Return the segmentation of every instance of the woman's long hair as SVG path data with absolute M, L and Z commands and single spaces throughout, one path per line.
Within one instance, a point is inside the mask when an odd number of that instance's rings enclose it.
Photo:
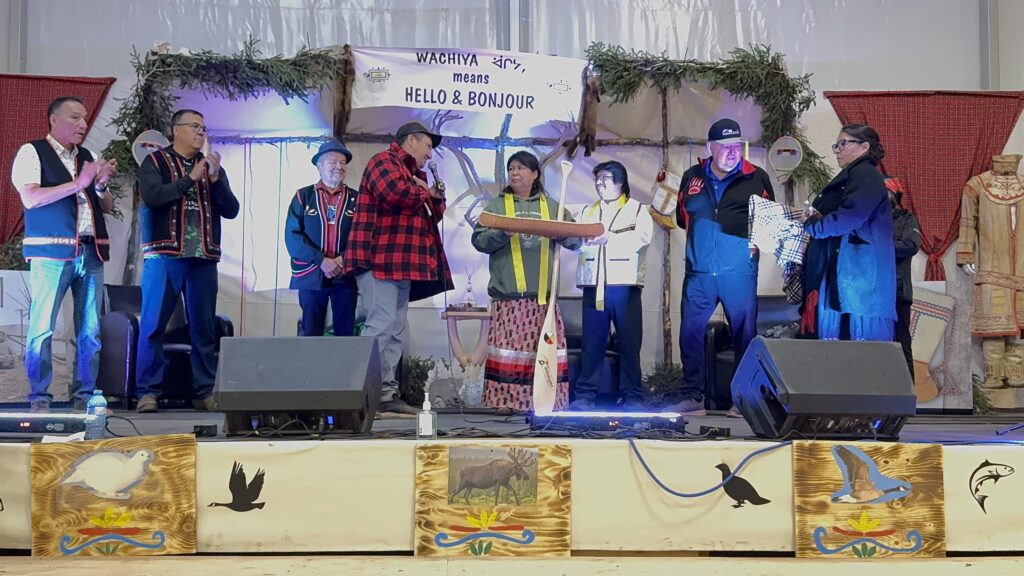
M 513 161 L 516 161 L 538 174 L 537 178 L 533 183 L 530 196 L 545 192 L 542 181 L 542 174 L 539 161 L 532 153 L 525 151 L 520 151 L 513 154 L 508 160 L 506 166 L 506 170 L 508 171 Z M 509 194 L 513 193 L 511 186 L 507 185 L 503 191 L 503 193 Z
M 865 155 L 872 163 L 878 165 L 885 156 L 885 150 L 876 131 L 867 124 L 859 123 L 844 125 L 840 131 L 849 135 L 855 139 L 869 144 L 869 149 Z

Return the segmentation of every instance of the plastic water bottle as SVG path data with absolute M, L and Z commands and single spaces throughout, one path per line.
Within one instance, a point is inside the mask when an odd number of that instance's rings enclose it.
M 101 439 L 104 438 L 107 418 L 107 402 L 101 390 L 94 390 L 93 394 L 88 401 L 86 413 L 86 421 L 85 440 Z

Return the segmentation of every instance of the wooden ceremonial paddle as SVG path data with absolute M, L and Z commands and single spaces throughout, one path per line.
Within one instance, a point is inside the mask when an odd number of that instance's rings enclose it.
M 599 222 L 593 223 L 583 223 L 542 220 L 531 218 L 510 217 L 487 212 L 482 212 L 478 222 L 483 226 L 494 229 L 551 238 L 562 238 L 569 237 L 592 238 L 600 236 L 605 232 L 603 224 Z
M 557 349 L 558 341 L 555 310 L 557 301 L 560 257 L 560 247 L 556 241 L 552 247 L 554 261 L 549 296 L 548 306 L 538 342 L 534 371 L 533 390 L 533 406 L 535 414 L 543 415 L 552 413 L 556 398 L 558 379 L 558 358 Z M 566 189 L 569 176 L 574 166 L 568 161 L 561 161 L 562 179 L 556 221 L 561 221 L 564 213 Z

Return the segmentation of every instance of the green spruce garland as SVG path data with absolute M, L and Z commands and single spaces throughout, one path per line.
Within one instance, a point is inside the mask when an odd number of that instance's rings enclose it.
M 753 45 L 748 49 L 737 48 L 731 52 L 729 58 L 713 62 L 690 60 L 676 60 L 642 51 L 627 51 L 621 47 L 595 42 L 587 48 L 586 55 L 600 75 L 602 93 L 610 97 L 615 104 L 632 101 L 645 86 L 669 92 L 678 91 L 684 82 L 701 82 L 713 89 L 724 89 L 737 97 L 753 99 L 762 109 L 762 136 L 759 144 L 767 149 L 779 136 L 790 135 L 796 138 L 804 149 L 804 160 L 791 176 L 795 182 L 807 186 L 812 193 L 819 191 L 829 182 L 831 175 L 821 156 L 811 149 L 797 123 L 799 117 L 815 103 L 815 93 L 810 87 L 810 75 L 791 77 L 787 73 L 783 54 L 772 52 L 769 46 Z
M 147 129 L 163 130 L 167 127 L 178 99 L 174 91 L 180 89 L 196 90 L 205 95 L 234 100 L 244 100 L 275 92 L 286 102 L 294 98 L 306 102 L 309 95 L 334 81 L 342 73 L 333 49 L 300 50 L 292 59 L 279 56 L 263 58 L 256 39 L 249 38 L 237 54 L 223 55 L 203 50 L 188 54 L 159 54 L 151 50 L 141 54 L 133 49 L 131 61 L 138 80 L 111 123 L 123 138 L 111 141 L 104 151 L 104 157 L 117 159 L 120 176 L 127 182 L 134 182 L 136 167 L 130 142 Z

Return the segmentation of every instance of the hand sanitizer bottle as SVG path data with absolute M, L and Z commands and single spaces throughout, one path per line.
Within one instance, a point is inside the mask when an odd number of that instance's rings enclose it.
M 418 439 L 437 439 L 437 414 L 432 410 L 432 406 L 429 400 L 429 392 L 425 392 L 425 397 L 421 412 L 417 413 L 416 428 L 416 435 Z

